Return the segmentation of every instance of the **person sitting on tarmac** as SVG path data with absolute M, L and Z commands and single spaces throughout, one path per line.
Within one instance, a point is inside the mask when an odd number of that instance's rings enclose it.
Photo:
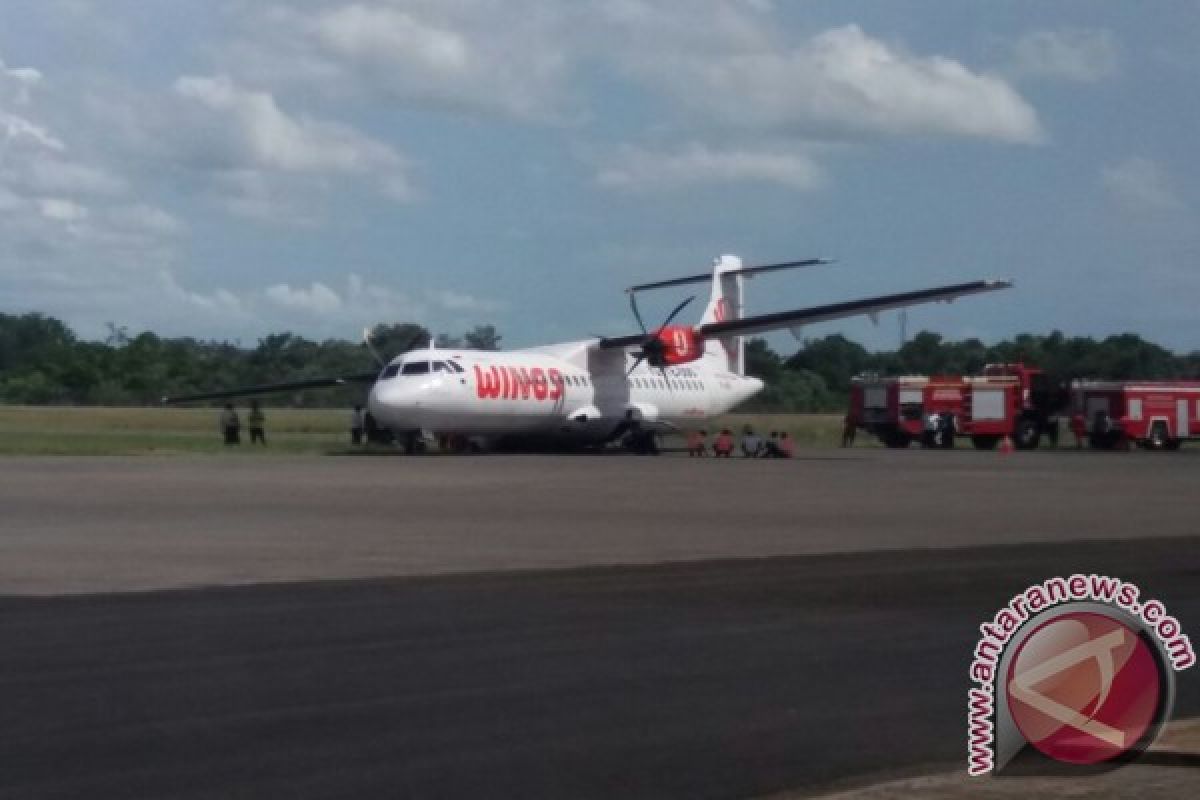
M 781 458 L 794 458 L 794 443 L 792 439 L 786 431 L 781 431 L 778 445 Z
M 761 455 L 763 447 L 762 438 L 755 434 L 751 426 L 747 425 L 744 429 L 743 435 L 741 441 L 741 448 L 743 457 L 750 458 L 755 458 Z
M 729 458 L 733 452 L 734 446 L 733 436 L 730 429 L 726 428 L 721 430 L 716 439 L 713 446 L 714 456 Z
M 691 430 L 688 435 L 688 449 L 689 457 L 701 457 L 705 456 L 706 448 L 706 430 Z
M 766 458 L 778 458 L 782 457 L 782 452 L 780 448 L 778 438 L 779 434 L 775 431 L 771 431 L 768 438 L 765 442 L 761 453 L 761 457 Z

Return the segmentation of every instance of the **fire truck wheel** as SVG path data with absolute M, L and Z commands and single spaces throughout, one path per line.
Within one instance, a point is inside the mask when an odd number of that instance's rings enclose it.
M 1152 427 L 1147 442 L 1149 449 L 1160 450 L 1167 449 L 1170 438 L 1165 424 L 1161 422 L 1155 422 Z
M 991 450 L 995 449 L 999 442 L 1001 437 L 993 435 L 976 435 L 971 437 L 973 446 L 977 449 L 982 450 Z
M 1014 444 L 1017 449 L 1024 450 L 1029 450 L 1036 449 L 1040 442 L 1041 432 L 1037 423 L 1035 420 L 1026 418 L 1019 421 L 1014 432 Z

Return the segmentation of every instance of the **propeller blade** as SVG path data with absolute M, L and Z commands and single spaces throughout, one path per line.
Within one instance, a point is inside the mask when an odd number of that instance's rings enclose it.
M 681 311 L 690 303 L 695 299 L 695 295 L 689 297 L 676 306 L 674 310 L 669 314 L 656 333 L 655 336 L 662 332 Z
M 633 364 L 627 372 L 625 377 L 628 378 L 633 372 L 645 359 L 645 354 L 639 353 L 635 359 Z
M 386 363 L 376 350 L 371 340 L 372 331 L 370 327 L 363 328 L 363 343 L 381 368 L 385 367 Z
M 643 333 L 648 333 L 643 321 L 636 303 L 636 294 L 632 291 L 626 292 L 629 296 L 631 308 L 636 320 L 638 323 Z

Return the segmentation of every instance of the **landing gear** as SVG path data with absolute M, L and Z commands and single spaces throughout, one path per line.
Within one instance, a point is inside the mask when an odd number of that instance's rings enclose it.
M 635 427 L 622 441 L 623 446 L 630 451 L 640 455 L 659 455 L 660 452 L 655 432 Z
M 373 416 L 369 412 L 365 414 L 364 422 L 366 439 L 369 444 L 389 445 L 393 444 L 395 440 L 394 434 L 388 429 L 380 427 Z

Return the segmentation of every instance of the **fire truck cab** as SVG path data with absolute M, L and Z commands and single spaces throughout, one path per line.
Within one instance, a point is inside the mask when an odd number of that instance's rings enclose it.
M 967 379 L 969 384 L 965 431 L 978 449 L 994 448 L 1003 438 L 1010 437 L 1016 449 L 1036 449 L 1044 435 L 1056 440 L 1059 424 L 1058 414 L 1066 407 L 1065 393 L 1050 382 L 1042 370 L 1019 363 L 986 364 L 980 376 Z

